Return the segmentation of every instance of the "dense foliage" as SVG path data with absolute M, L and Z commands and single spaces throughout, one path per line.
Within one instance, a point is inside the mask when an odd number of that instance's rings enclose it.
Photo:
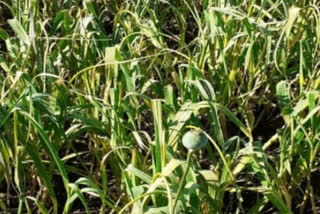
M 316 0 L 80 0 L 0 0 L 0 208 L 7 213 L 69 213 L 78 211 L 90 213 L 268 213 L 317 213 L 320 206 L 319 160 L 320 108 L 320 2 Z M 189 152 L 182 144 L 183 134 L 200 128 L 209 143 L 202 149 Z

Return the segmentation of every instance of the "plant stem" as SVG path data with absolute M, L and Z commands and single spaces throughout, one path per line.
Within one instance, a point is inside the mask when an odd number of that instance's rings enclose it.
M 185 171 L 183 175 L 180 183 L 179 186 L 176 197 L 173 207 L 173 211 L 175 214 L 175 211 L 177 204 L 179 200 L 179 197 L 183 188 L 184 188 L 186 177 L 190 167 L 191 162 L 191 158 L 193 151 L 191 148 L 188 152 L 187 159 L 187 166 Z

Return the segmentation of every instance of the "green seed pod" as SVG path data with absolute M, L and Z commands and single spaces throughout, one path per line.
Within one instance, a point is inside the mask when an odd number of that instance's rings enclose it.
M 204 133 L 203 134 L 201 130 L 193 130 L 189 131 L 183 136 L 182 141 L 183 145 L 188 149 L 190 149 L 195 150 L 200 149 L 206 145 L 208 141 L 208 140 Z

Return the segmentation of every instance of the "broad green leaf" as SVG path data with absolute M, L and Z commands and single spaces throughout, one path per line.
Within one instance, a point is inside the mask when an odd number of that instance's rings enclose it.
M 12 19 L 8 20 L 8 22 L 9 24 L 17 35 L 23 42 L 25 44 L 28 46 L 30 46 L 30 41 L 28 36 L 26 32 L 22 26 L 17 19 Z
M 282 113 L 282 115 L 286 123 L 290 123 L 289 122 L 291 111 L 291 106 L 289 105 L 291 100 L 290 99 L 289 89 L 288 89 L 286 81 L 282 81 L 277 84 L 277 95 L 278 103 Z
M 152 179 L 149 175 L 134 167 L 130 164 L 126 169 L 126 171 L 131 173 L 133 174 L 142 180 L 147 183 L 151 183 Z
M 291 30 L 295 21 L 298 17 L 300 12 L 300 8 L 295 7 L 291 7 L 289 10 L 289 15 L 286 26 L 286 33 L 287 41 L 289 41 L 290 37 Z
M 155 172 L 161 172 L 163 166 L 164 167 L 165 166 L 166 156 L 166 146 L 164 140 L 164 134 L 162 122 L 162 111 L 161 100 L 157 99 L 151 101 L 152 105 L 152 111 L 154 124 L 155 142 L 154 158 L 155 168 Z
M 171 159 L 167 165 L 162 169 L 162 174 L 165 176 L 170 176 L 171 173 L 179 166 L 185 162 L 177 159 Z

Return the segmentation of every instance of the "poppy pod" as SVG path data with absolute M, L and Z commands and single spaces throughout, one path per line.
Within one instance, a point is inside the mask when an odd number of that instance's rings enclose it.
M 190 149 L 195 150 L 200 149 L 206 145 L 208 141 L 208 140 L 204 133 L 199 129 L 197 130 L 193 130 L 189 131 L 183 136 L 182 141 L 183 145 L 188 149 Z

